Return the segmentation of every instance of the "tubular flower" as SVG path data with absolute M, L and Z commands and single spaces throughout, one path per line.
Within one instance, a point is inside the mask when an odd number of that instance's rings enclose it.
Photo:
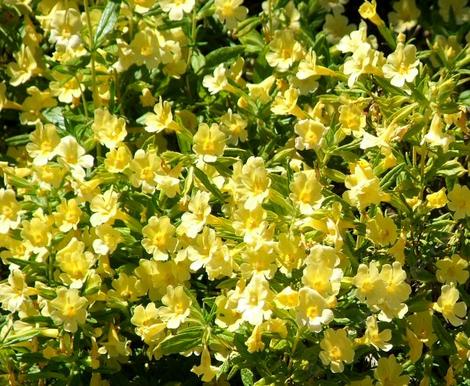
M 329 329 L 325 331 L 324 338 L 320 341 L 320 346 L 322 350 L 319 355 L 322 362 L 325 366 L 330 364 L 330 368 L 333 373 L 340 373 L 344 371 L 344 363 L 349 364 L 353 362 L 355 354 L 352 341 L 347 336 L 346 330 L 342 329 L 335 330 L 333 329 Z
M 26 145 L 26 148 L 29 154 L 33 159 L 33 164 L 37 166 L 43 166 L 56 155 L 55 152 L 57 146 L 60 142 L 60 138 L 54 125 L 48 124 L 43 125 L 40 121 L 36 125 L 36 130 L 30 134 L 31 142 Z
M 387 62 L 383 67 L 383 73 L 386 78 L 390 78 L 390 82 L 393 86 L 401 88 L 405 85 L 405 82 L 412 83 L 418 74 L 418 70 L 417 68 L 420 62 L 416 57 L 416 47 L 413 45 L 405 45 L 402 43 L 398 43 L 395 51 L 387 57 Z
M 20 206 L 16 199 L 16 196 L 14 191 L 10 189 L 6 189 L 0 188 L 0 235 L 8 233 L 10 229 L 15 229 L 19 226 L 21 219 L 21 213 Z
M 239 22 L 245 19 L 249 10 L 246 7 L 242 6 L 244 0 L 215 0 L 214 4 L 215 6 L 215 14 L 218 19 L 226 25 L 227 29 L 231 30 L 235 28 Z
M 380 187 L 380 181 L 374 174 L 370 164 L 366 161 L 361 159 L 357 163 L 350 165 L 351 174 L 345 178 L 345 186 L 350 190 L 344 193 L 344 198 L 351 204 L 356 206 L 361 210 L 372 204 L 378 204 L 382 201 L 388 201 L 390 197 L 388 194 L 383 192 Z
M 457 220 L 466 217 L 470 217 L 470 190 L 467 186 L 463 186 L 456 184 L 453 189 L 449 192 L 448 197 L 449 201 L 447 205 L 450 210 L 454 212 L 454 218 Z
M 94 121 L 92 127 L 95 137 L 99 143 L 110 149 L 114 149 L 123 141 L 127 134 L 125 120 L 122 118 L 118 118 L 110 113 L 107 109 L 102 109 L 100 108 L 95 111 Z
M 308 287 L 302 287 L 298 294 L 297 319 L 300 324 L 308 327 L 312 332 L 320 332 L 323 325 L 327 325 L 332 321 L 334 316 L 332 311 L 329 309 L 327 301 L 315 290 Z
M 226 139 L 227 139 L 225 135 L 219 128 L 219 124 L 213 124 L 209 127 L 206 123 L 200 124 L 196 133 L 193 138 L 194 145 L 193 146 L 194 152 L 201 157 L 204 162 L 211 163 L 216 161 L 218 157 L 223 155 L 225 147 Z
M 87 316 L 87 310 L 88 302 L 87 298 L 80 296 L 77 289 L 69 289 L 62 287 L 57 290 L 57 297 L 53 300 L 49 302 L 49 304 L 51 311 L 51 316 L 56 323 L 63 325 L 64 330 L 69 332 L 74 333 L 78 330 L 78 326 L 85 324 Z
M 441 313 L 446 320 L 454 326 L 459 326 L 463 324 L 467 309 L 465 302 L 457 302 L 459 298 L 459 290 L 452 285 L 444 285 L 441 289 L 441 294 L 437 301 L 433 306 L 434 310 Z
M 190 313 L 191 299 L 185 294 L 183 286 L 177 286 L 176 288 L 172 286 L 168 286 L 166 294 L 162 297 L 162 303 L 165 305 L 158 309 L 158 314 L 162 321 L 166 323 L 167 328 L 172 329 L 176 329 L 186 320 Z

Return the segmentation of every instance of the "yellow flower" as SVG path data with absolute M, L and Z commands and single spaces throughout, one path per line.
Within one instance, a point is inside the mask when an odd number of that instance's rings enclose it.
M 298 294 L 298 303 L 296 315 L 297 321 L 300 324 L 308 327 L 310 331 L 316 332 L 320 332 L 323 325 L 329 324 L 333 319 L 334 315 L 324 297 L 319 294 L 316 290 L 308 287 L 302 287 Z
M 215 6 L 215 14 L 218 19 L 223 23 L 225 22 L 226 27 L 230 30 L 235 28 L 239 22 L 245 19 L 248 13 L 248 9 L 246 7 L 242 6 L 243 0 L 215 0 L 214 4 Z
M 352 134 L 352 135 L 357 138 L 363 135 L 364 129 L 366 125 L 366 115 L 361 107 L 359 103 L 347 103 L 339 107 L 339 121 L 341 124 L 341 129 L 348 135 Z
M 142 89 L 142 95 L 139 96 L 140 101 L 143 107 L 150 107 L 155 105 L 156 99 L 152 94 L 152 92 L 146 87 Z
M 290 197 L 293 202 L 298 205 L 301 214 L 305 215 L 309 215 L 313 214 L 315 209 L 318 209 L 322 201 L 322 186 L 317 178 L 315 170 L 308 170 L 296 173 L 294 175 L 293 181 L 290 186 L 291 193 Z
M 81 297 L 77 289 L 69 289 L 62 287 L 57 290 L 57 297 L 48 303 L 51 310 L 51 317 L 54 319 L 55 323 L 63 325 L 64 330 L 68 332 L 75 333 L 78 329 L 78 325 L 82 325 L 86 323 L 88 301 L 85 297 Z
M 55 150 L 60 141 L 60 137 L 57 133 L 56 127 L 52 124 L 47 124 L 43 125 L 40 121 L 36 124 L 36 128 L 30 135 L 30 142 L 26 145 L 26 149 L 31 157 L 33 158 L 33 164 L 36 166 L 42 166 L 47 164 L 47 162 L 55 156 Z
M 450 135 L 443 132 L 445 126 L 439 114 L 435 113 L 431 121 L 429 132 L 425 135 L 423 139 L 423 143 L 427 143 L 432 146 L 441 146 L 446 152 L 450 144 L 454 141 L 454 137 Z
M 49 41 L 58 45 L 62 45 L 67 46 L 74 36 L 79 36 L 82 25 L 80 12 L 76 9 L 71 7 L 64 9 L 54 9 L 50 16 L 50 27 L 51 31 Z
M 346 188 L 351 189 L 343 194 L 344 198 L 351 204 L 356 206 L 361 210 L 372 204 L 378 205 L 382 201 L 388 201 L 390 197 L 389 194 L 382 192 L 379 179 L 374 174 L 371 165 L 365 160 L 362 159 L 350 166 L 351 174 L 345 178 L 345 184 Z
M 73 288 L 81 288 L 89 275 L 90 269 L 95 264 L 95 258 L 91 252 L 85 252 L 85 244 L 73 237 L 67 245 L 57 252 L 56 259 L 59 267 L 63 273 L 59 276 L 63 282 Z
M 52 107 L 56 106 L 57 102 L 48 89 L 41 91 L 37 86 L 32 86 L 27 88 L 27 93 L 29 96 L 25 98 L 21 106 L 20 123 L 27 125 L 34 125 L 39 122 L 43 119 L 41 112 L 41 110 Z
M 30 220 L 31 221 L 25 220 L 22 223 L 21 237 L 24 241 L 27 250 L 40 255 L 43 256 L 48 253 L 47 247 L 49 246 L 52 239 L 50 224 L 42 219 L 35 217 Z
M 353 284 L 357 287 L 356 296 L 362 301 L 367 303 L 370 307 L 378 304 L 382 299 L 385 289 L 385 284 L 379 275 L 378 264 L 376 261 L 371 261 L 368 266 L 364 264 L 360 264 L 358 268 L 357 273 L 353 279 Z
M 203 161 L 208 163 L 215 162 L 219 156 L 223 155 L 225 147 L 226 137 L 224 133 L 219 129 L 219 125 L 214 123 L 209 127 L 206 123 L 201 123 L 198 128 L 198 130 L 193 138 L 193 150 Z
M 294 127 L 295 132 L 298 136 L 295 140 L 295 145 L 296 149 L 301 150 L 315 149 L 316 150 L 321 147 L 323 141 L 323 137 L 327 130 L 327 128 L 319 121 L 311 119 L 298 120 Z
M 313 260 L 309 258 L 308 262 L 303 271 L 302 282 L 305 285 L 317 291 L 322 296 L 326 298 L 337 295 L 339 292 L 343 271 L 339 268 L 334 268 L 328 265 L 327 259 L 321 259 Z
M 362 44 L 367 43 L 368 45 L 367 32 L 367 24 L 364 22 L 362 20 L 357 31 L 353 31 L 348 35 L 344 36 L 336 46 L 342 53 L 354 53 Z
M 20 206 L 16 199 L 16 196 L 14 191 L 10 189 L 6 189 L 0 188 L 0 234 L 7 234 L 10 229 L 16 229 L 20 223 L 21 219 L 21 213 Z
M 266 279 L 263 274 L 255 274 L 245 288 L 239 298 L 235 309 L 241 314 L 242 319 L 254 326 L 261 324 L 264 320 L 268 320 L 271 316 L 272 312 L 271 307 L 271 295 L 268 281 Z
M 56 211 L 54 215 L 55 222 L 58 227 L 60 231 L 66 233 L 72 229 L 76 230 L 81 216 L 82 211 L 79 207 L 76 199 L 72 198 L 72 199 L 63 201 L 56 207 Z
M 259 83 L 254 84 L 248 83 L 246 85 L 249 91 L 249 96 L 254 100 L 258 101 L 262 104 L 268 103 L 271 99 L 269 93 L 276 79 L 272 74 Z
M 110 150 L 106 153 L 106 159 L 104 160 L 104 164 L 107 171 L 111 173 L 120 173 L 124 171 L 129 165 L 132 159 L 132 155 L 128 147 L 124 143 L 120 143 L 117 147 Z
M 80 98 L 82 91 L 80 83 L 82 77 L 78 74 L 75 75 L 65 74 L 58 71 L 53 71 L 52 76 L 55 80 L 50 82 L 49 87 L 53 95 L 57 97 L 59 101 L 64 103 L 69 104 L 73 103 L 76 99 Z
M 299 89 L 291 87 L 283 92 L 279 92 L 276 96 L 271 106 L 271 112 L 277 115 L 293 115 L 300 119 L 304 119 L 308 117 L 306 113 L 298 106 L 297 107 L 297 102 L 299 94 Z
M 38 59 L 36 57 L 36 47 L 22 44 L 19 51 L 13 54 L 16 61 L 9 63 L 7 68 L 7 72 L 10 77 L 10 85 L 17 86 L 26 82 L 32 77 L 41 73 L 42 71 L 38 63 Z
M 165 304 L 158 309 L 158 313 L 162 321 L 166 322 L 166 327 L 170 329 L 177 329 L 186 320 L 190 313 L 190 307 L 192 303 L 191 299 L 185 292 L 183 286 L 177 286 L 176 288 L 171 285 L 167 287 L 167 292 L 162 298 L 162 303 Z
M 390 23 L 393 27 L 396 32 L 404 32 L 413 28 L 417 25 L 421 12 L 416 5 L 415 0 L 400 0 L 393 3 L 393 10 L 395 11 L 389 13 L 388 16 Z
M 117 213 L 119 202 L 118 203 L 119 194 L 113 191 L 113 188 L 109 188 L 105 193 L 99 195 L 92 199 L 90 204 L 90 208 L 94 213 L 91 215 L 90 220 L 91 225 L 95 227 L 96 226 L 106 223 L 114 219 Z
M 37 289 L 28 286 L 26 280 L 26 276 L 20 269 L 14 269 L 9 274 L 7 283 L 0 283 L 0 303 L 2 303 L 2 309 L 7 310 L 13 313 L 22 309 L 27 309 L 27 303 L 31 302 L 30 296 L 37 294 Z
M 409 376 L 401 375 L 403 370 L 401 365 L 397 362 L 393 354 L 386 358 L 385 357 L 379 358 L 377 367 L 374 371 L 374 376 L 377 381 L 376 386 L 407 386 L 410 380 Z
M 98 350 L 99 354 L 106 354 L 107 358 L 111 358 L 128 357 L 132 352 L 130 348 L 130 344 L 131 342 L 124 337 L 120 337 L 116 328 L 112 323 L 109 328 L 107 337 L 107 341 L 103 342 L 103 346 Z
M 211 360 L 209 350 L 205 344 L 201 356 L 201 361 L 199 366 L 193 366 L 190 371 L 201 377 L 202 382 L 209 382 L 215 377 L 217 373 L 218 367 L 211 365 Z
M 370 376 L 366 376 L 366 377 L 362 379 L 357 381 L 353 381 L 348 384 L 350 386 L 374 386 L 372 378 Z
M 345 75 L 349 75 L 348 82 L 348 87 L 352 88 L 361 74 L 372 74 L 380 77 L 384 75 L 382 69 L 385 62 L 386 62 L 382 52 L 373 49 L 369 43 L 362 43 L 356 49 L 351 57 L 347 58 L 344 64 L 343 71 Z
M 375 316 L 369 316 L 366 320 L 366 329 L 364 338 L 364 342 L 373 346 L 378 350 L 388 351 L 393 348 L 392 344 L 387 342 L 391 340 L 392 334 L 390 329 L 386 329 L 380 332 Z
M 406 273 L 399 262 L 395 261 L 392 265 L 388 264 L 383 265 L 380 275 L 380 279 L 385 283 L 385 292 L 381 301 L 378 305 L 381 310 L 379 317 L 380 320 L 389 321 L 393 318 L 397 317 L 402 319 L 408 310 L 408 308 L 405 303 L 408 299 L 411 292 L 411 287 L 405 282 L 406 278 Z
M 72 136 L 66 136 L 61 139 L 59 144 L 56 148 L 56 153 L 60 158 L 61 161 L 71 168 L 73 177 L 78 180 L 83 180 L 85 176 L 84 168 L 92 168 L 94 159 L 91 155 L 87 155 L 84 148 L 78 144 L 77 140 Z
M 460 25 L 468 21 L 469 16 L 469 9 L 467 6 L 467 0 L 438 0 L 439 8 L 439 13 L 447 24 L 450 20 L 450 15 L 451 9 L 454 16 L 454 19 L 457 25 Z
M 169 257 L 169 252 L 173 251 L 176 245 L 177 240 L 174 236 L 175 232 L 175 228 L 171 223 L 169 217 L 165 216 L 159 218 L 153 215 L 149 220 L 147 225 L 142 230 L 142 234 L 144 237 L 141 243 L 147 253 L 152 254 L 155 260 L 167 260 Z
M 426 206 L 431 209 L 436 209 L 444 207 L 448 202 L 445 192 L 446 188 L 441 188 L 439 191 L 431 193 L 426 196 Z
M 462 331 L 458 333 L 457 333 L 455 337 L 455 342 L 458 356 L 465 361 L 466 361 L 470 360 L 470 338 Z
M 229 108 L 226 114 L 223 115 L 220 119 L 220 127 L 222 131 L 226 134 L 227 138 L 227 143 L 234 145 L 237 145 L 239 140 L 242 142 L 246 141 L 248 137 L 248 133 L 246 130 L 247 124 L 249 123 L 238 114 L 234 114 L 230 108 Z
M 231 85 L 229 85 L 227 78 L 227 71 L 222 62 L 214 70 L 213 75 L 208 75 L 204 76 L 203 81 L 203 86 L 208 89 L 211 95 L 216 94 L 224 90 L 232 90 Z
M 455 253 L 451 258 L 447 257 L 436 262 L 436 266 L 438 269 L 436 273 L 436 277 L 439 282 L 447 284 L 463 284 L 467 281 L 470 273 L 466 270 L 468 266 L 468 262 Z
M 418 67 L 420 63 L 419 59 L 416 58 L 416 47 L 410 44 L 406 45 L 402 43 L 398 43 L 394 52 L 387 57 L 387 62 L 383 67 L 383 73 L 386 78 L 390 78 L 390 82 L 393 86 L 401 88 L 405 85 L 405 82 L 412 83 L 418 74 Z
M 194 7 L 195 3 L 195 0 L 159 0 L 159 4 L 161 8 L 164 12 L 167 12 L 170 20 L 174 21 L 178 20 L 182 20 L 184 13 L 190 13 Z
M 146 293 L 144 286 L 141 280 L 136 277 L 137 276 L 129 275 L 121 271 L 118 278 L 112 281 L 112 289 L 108 291 L 108 297 L 111 298 L 116 297 L 122 300 L 132 302 L 136 301 Z
M 280 272 L 284 274 L 290 278 L 294 269 L 299 269 L 303 263 L 305 256 L 305 243 L 303 239 L 299 236 L 285 233 L 279 235 L 278 243 L 276 247 L 277 257 L 277 261 Z
M 273 39 L 269 45 L 270 50 L 266 55 L 266 60 L 271 67 L 276 67 L 276 69 L 282 72 L 286 71 L 293 65 L 295 61 L 299 60 L 303 57 L 304 51 L 300 43 L 295 40 L 294 33 L 291 29 L 287 29 L 276 31 Z
M 241 166 L 241 162 L 234 165 L 232 193 L 236 202 L 243 202 L 243 208 L 250 210 L 254 210 L 269 196 L 269 188 L 271 184 L 268 173 L 264 164 L 264 160 L 260 157 L 252 157 L 247 160 L 245 165 Z
M 191 238 L 195 238 L 197 234 L 201 231 L 204 226 L 211 211 L 211 208 L 209 204 L 210 194 L 206 192 L 198 191 L 195 195 L 190 201 L 188 207 L 189 212 L 184 213 L 182 217 L 180 226 L 178 228 L 178 234 L 185 234 Z
M 98 108 L 100 109 L 95 110 L 94 121 L 92 125 L 92 129 L 96 140 L 101 144 L 110 149 L 114 149 L 123 141 L 127 134 L 126 127 L 126 121 L 122 118 L 118 118 L 110 113 L 107 109 Z
M 348 34 L 355 29 L 355 24 L 348 24 L 349 20 L 346 16 L 336 11 L 332 11 L 334 13 L 325 15 L 325 22 L 322 31 L 326 34 L 326 38 L 329 43 L 334 44 L 339 42 L 341 38 Z
M 297 307 L 299 304 L 299 292 L 295 291 L 289 286 L 287 287 L 286 287 L 280 292 L 275 296 L 274 301 L 277 307 L 281 309 L 291 309 Z
M 162 168 L 162 160 L 157 155 L 155 150 L 146 151 L 142 149 L 138 149 L 134 155 L 134 159 L 130 163 L 129 168 L 131 172 L 130 179 L 133 186 L 137 187 L 141 186 L 144 193 L 154 193 L 156 186 L 156 181 L 155 181 L 157 174 Z
M 367 221 L 367 236 L 376 244 L 383 246 L 389 245 L 395 242 L 397 238 L 397 228 L 393 220 L 389 217 L 384 217 L 381 212 L 378 212 L 375 217 Z
M 413 363 L 417 362 L 421 357 L 422 355 L 423 343 L 410 328 L 406 328 L 406 339 L 408 344 L 410 348 L 409 354 L 408 354 L 410 359 Z
M 415 313 L 407 318 L 408 323 L 411 330 L 415 333 L 416 337 L 428 347 L 430 348 L 434 343 L 437 339 L 436 335 L 433 333 L 433 329 L 432 322 L 433 314 L 432 310 L 420 311 L 422 312 Z
M 257 352 L 264 350 L 265 346 L 265 345 L 262 339 L 262 334 L 264 329 L 262 324 L 255 326 L 249 338 L 247 339 L 246 344 L 248 352 L 252 353 Z
M 275 257 L 272 252 L 273 246 L 264 241 L 263 234 L 253 240 L 252 240 L 250 246 L 242 253 L 243 263 L 239 266 L 243 277 L 249 277 L 253 275 L 262 275 L 270 280 L 274 276 L 277 267 L 275 261 Z
M 136 326 L 136 332 L 147 344 L 154 345 L 158 344 L 160 340 L 162 340 L 164 336 L 163 332 L 165 328 L 165 324 L 160 320 L 157 308 L 152 301 L 145 306 L 139 305 L 134 309 L 131 320 L 131 323 Z
M 154 106 L 154 110 L 155 114 L 149 113 L 145 115 L 145 131 L 152 133 L 157 133 L 161 132 L 165 130 L 174 131 L 179 131 L 179 126 L 173 119 L 173 115 L 171 109 L 171 104 L 167 101 L 163 101 L 161 96 L 159 102 Z
M 148 293 L 149 298 L 153 301 L 158 300 L 165 294 L 168 286 L 171 285 L 175 286 L 179 284 L 183 284 L 190 279 L 189 264 L 185 261 L 181 262 L 177 262 L 173 260 L 164 261 L 160 261 L 141 259 L 139 262 L 139 266 L 134 271 L 136 275 L 142 282 Z
M 104 255 L 110 254 L 116 250 L 118 244 L 122 242 L 123 238 L 121 234 L 118 230 L 113 228 L 110 224 L 102 224 L 96 227 L 95 231 L 97 238 L 93 242 L 93 249 L 97 254 Z
M 377 13 L 376 10 L 376 0 L 372 0 L 372 2 L 370 2 L 366 0 L 359 8 L 359 12 L 362 18 L 367 19 L 368 19 L 377 26 L 380 27 L 384 25 L 384 22 Z
M 465 217 L 470 216 L 470 189 L 466 186 L 462 186 L 458 184 L 455 184 L 451 192 L 449 192 L 448 197 L 449 201 L 447 205 L 450 210 L 454 212 L 454 219 L 457 220 Z
M 344 363 L 349 364 L 353 362 L 354 358 L 354 350 L 352 341 L 347 336 L 346 329 L 340 329 L 336 330 L 332 329 L 327 329 L 324 334 L 324 336 L 320 343 L 320 346 L 322 350 L 319 355 L 322 362 L 325 366 L 329 364 L 330 366 L 330 370 L 334 373 L 340 373 L 344 371 Z
M 446 285 L 442 286 L 441 290 L 441 294 L 437 301 L 433 307 L 435 311 L 442 313 L 443 317 L 450 323 L 454 326 L 457 327 L 463 324 L 467 309 L 465 302 L 457 302 L 459 298 L 459 292 L 457 288 L 453 285 Z

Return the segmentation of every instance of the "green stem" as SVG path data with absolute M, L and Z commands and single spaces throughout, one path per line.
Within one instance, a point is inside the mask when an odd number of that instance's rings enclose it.
M 93 41 L 93 31 L 90 14 L 89 4 L 88 0 L 84 0 L 84 4 L 86 17 L 87 25 L 89 32 L 89 48 L 91 59 L 91 65 L 92 87 L 92 91 L 94 107 L 97 108 L 99 104 L 97 98 L 98 95 L 97 90 L 96 77 L 95 54 L 95 49 Z

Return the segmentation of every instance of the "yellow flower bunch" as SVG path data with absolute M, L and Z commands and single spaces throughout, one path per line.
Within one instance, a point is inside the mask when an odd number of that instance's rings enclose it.
M 0 384 L 23 385 L 199 384 L 288 385 L 466 385 L 470 378 L 469 301 L 470 218 L 468 84 L 470 56 L 470 7 L 465 0 L 394 0 L 389 3 L 365 0 L 355 6 L 346 0 L 268 0 L 258 3 L 240 0 L 16 1 L 0 1 Z

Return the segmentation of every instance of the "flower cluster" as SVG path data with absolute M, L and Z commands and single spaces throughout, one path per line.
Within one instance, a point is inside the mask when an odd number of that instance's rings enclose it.
M 358 8 L 344 0 L 271 0 L 258 4 L 236 0 L 21 1 L 12 0 L 0 3 L 0 177 L 0 372 L 8 384 L 89 384 L 93 386 L 119 384 L 145 384 L 144 377 L 165 382 L 260 385 L 279 384 L 421 385 L 464 384 L 470 377 L 470 323 L 468 319 L 470 239 L 470 130 L 467 120 L 470 98 L 466 85 L 470 60 L 470 4 L 465 0 L 396 0 L 384 6 L 365 0 Z

